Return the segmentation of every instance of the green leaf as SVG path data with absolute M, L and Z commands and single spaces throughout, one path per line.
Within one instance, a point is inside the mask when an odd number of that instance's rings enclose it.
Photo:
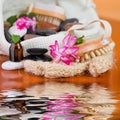
M 77 38 L 76 44 L 80 44 L 84 42 L 84 35 L 79 38 Z
M 74 114 L 79 114 L 79 111 L 77 110 L 75 110 L 71 113 Z
M 92 116 L 92 114 L 88 114 L 85 116 Z
M 8 21 L 11 25 L 11 27 L 16 20 L 17 20 L 17 16 L 15 15 L 10 17 L 7 19 L 7 23 Z
M 29 16 L 27 14 L 23 13 L 24 14 L 20 14 L 18 18 L 25 16 Z
M 15 44 L 16 43 L 20 41 L 20 36 L 16 35 L 12 35 L 12 40 Z
M 0 116 L 0 119 L 6 119 L 8 117 L 6 116 Z
M 84 120 L 84 118 L 80 118 L 77 120 Z
M 29 13 L 28 16 L 29 18 L 36 17 L 36 14 L 34 13 Z

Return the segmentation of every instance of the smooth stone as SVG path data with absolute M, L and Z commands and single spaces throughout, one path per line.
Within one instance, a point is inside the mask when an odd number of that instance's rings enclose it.
M 26 59 L 37 61 L 40 60 L 45 62 L 48 61 L 52 61 L 52 58 L 48 55 L 41 55 L 37 56 L 33 55 L 29 55 L 24 58 Z
M 50 29 L 56 31 L 60 30 L 59 29 L 59 26 L 55 25 L 54 24 L 42 21 L 39 21 L 37 25 L 37 29 L 39 30 L 43 30 Z
M 69 23 L 64 26 L 64 30 L 66 31 L 71 27 L 77 23 Z
M 44 30 L 36 30 L 36 34 L 39 35 L 44 36 L 48 36 L 58 33 L 54 30 L 50 29 L 46 29 Z
M 37 29 L 36 27 L 34 32 L 31 26 L 28 30 L 27 28 L 27 34 L 36 34 L 36 29 Z
M 41 110 L 42 111 L 35 113 L 38 114 L 43 114 L 47 112 L 51 112 L 52 111 L 44 110 L 45 109 Z
M 31 48 L 27 49 L 27 52 L 31 55 L 41 55 L 46 53 L 47 51 L 48 53 L 48 50 L 44 48 Z
M 28 60 L 32 60 L 37 61 L 36 56 L 34 55 L 28 55 L 23 59 Z
M 31 106 L 24 106 L 28 109 L 26 110 L 30 110 L 41 111 L 41 108 L 37 106 L 33 106 L 35 105 Z
M 9 35 L 14 35 L 12 34 L 16 35 L 20 35 L 18 36 L 23 37 L 27 32 L 27 28 L 25 28 L 21 30 L 18 29 L 17 26 L 13 25 L 15 26 L 9 27 L 11 28 L 7 31 L 11 34 Z
M 7 61 L 3 63 L 2 63 L 1 67 L 3 68 L 1 69 L 7 70 L 11 70 L 22 69 L 23 67 L 23 61 L 19 62 L 15 62 Z
M 40 56 L 36 56 L 37 60 L 48 61 L 52 61 L 52 57 L 51 57 L 48 55 L 38 55 Z
M 39 120 L 41 118 L 37 118 L 33 117 L 34 118 L 28 118 L 28 120 Z
M 10 43 L 12 43 L 12 38 L 9 32 L 8 33 L 8 29 L 4 29 L 4 33 L 6 40 Z
M 71 18 L 69 19 L 64 20 L 66 21 L 61 22 L 60 26 L 60 30 L 63 31 L 65 30 L 65 27 L 66 25 L 71 23 L 72 24 L 78 23 L 80 21 L 76 18 Z
M 28 103 L 33 104 L 45 104 L 46 101 L 31 101 Z
M 8 28 L 6 29 L 10 28 L 11 24 L 9 22 L 5 21 L 4 23 L 4 27 L 5 29 Z
M 27 40 L 32 38 L 39 37 L 39 35 L 33 34 L 27 34 L 24 36 L 24 40 Z

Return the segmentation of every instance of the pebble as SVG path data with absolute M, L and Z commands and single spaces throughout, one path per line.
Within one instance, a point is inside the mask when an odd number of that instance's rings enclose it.
M 4 62 L 3 62 L 1 66 L 3 68 L 1 69 L 7 70 L 11 70 L 22 69 L 23 67 L 23 61 L 19 62 L 15 62 L 8 61 Z
M 61 22 L 60 26 L 60 30 L 63 31 L 67 30 L 66 29 L 65 26 L 67 25 L 68 26 L 69 24 L 71 28 L 72 23 L 74 26 L 74 24 L 79 22 L 80 21 L 76 18 L 72 18 L 70 19 L 66 19 L 65 21 Z
M 36 30 L 36 33 L 37 35 L 46 36 L 52 35 L 58 33 L 54 30 L 50 29 L 45 29 L 43 30 Z
M 39 30 L 43 30 L 50 29 L 56 31 L 60 30 L 59 29 L 59 27 L 51 23 L 46 22 L 42 21 L 40 21 L 39 23 L 38 21 L 37 28 Z
M 27 34 L 35 34 L 36 32 L 36 27 L 34 32 L 31 26 L 30 28 L 27 29 Z
M 28 60 L 32 60 L 37 61 L 37 59 L 35 55 L 28 55 L 23 59 Z
M 7 28 L 8 29 L 11 25 L 9 22 L 5 21 L 4 24 L 4 28 Z
M 27 28 L 25 28 L 21 30 L 18 29 L 17 26 L 13 25 L 15 26 L 9 27 L 11 28 L 7 31 L 11 34 L 9 35 L 14 35 L 12 34 L 16 35 L 20 35 L 18 36 L 23 37 L 27 32 Z
M 37 60 L 48 61 L 52 61 L 52 58 L 48 55 L 39 55 L 41 56 L 36 56 Z
M 64 26 L 64 30 L 66 31 L 74 25 L 76 25 L 76 23 L 69 23 Z
M 27 40 L 32 38 L 39 37 L 39 35 L 31 34 L 27 34 L 24 36 L 24 40 Z
M 41 55 L 46 53 L 47 51 L 48 53 L 48 50 L 44 48 L 31 48 L 27 49 L 27 52 L 31 55 Z
M 39 120 L 41 118 L 33 117 L 32 118 L 28 118 L 28 120 Z
M 26 59 L 37 61 L 40 60 L 45 62 L 48 61 L 52 61 L 52 58 L 48 55 L 37 55 L 39 56 L 33 55 L 29 55 L 24 58 Z
M 30 110 L 41 111 L 41 108 L 38 106 L 24 106 L 28 109 L 26 110 Z
M 9 32 L 8 33 L 8 29 L 4 29 L 4 33 L 6 40 L 10 43 L 12 43 L 12 38 Z

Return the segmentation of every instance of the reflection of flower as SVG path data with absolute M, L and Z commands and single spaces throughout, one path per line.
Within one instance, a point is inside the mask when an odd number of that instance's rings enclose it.
M 88 84 L 82 85 L 77 85 L 69 83 L 51 82 L 47 82 L 44 84 L 36 85 L 29 88 L 25 91 L 27 95 L 32 96 L 39 98 L 45 96 L 43 97 L 48 97 L 51 99 L 48 101 L 46 101 L 47 106 L 46 107 L 46 112 L 42 114 L 41 120 L 94 120 L 107 120 L 115 109 L 114 103 L 118 102 L 117 101 L 111 98 L 113 98 L 113 97 L 110 91 L 102 86 L 98 84 L 94 83 L 89 85 Z M 81 116 L 81 117 L 78 115 L 84 115 L 83 117 Z
M 80 113 L 82 114 L 78 113 L 80 114 L 75 113 L 77 114 L 72 113 L 75 112 L 71 109 L 74 107 L 76 107 L 80 105 L 80 104 L 75 102 L 73 99 L 74 95 L 67 94 L 66 96 L 62 97 L 64 99 L 61 99 L 61 98 L 54 101 L 50 101 L 46 103 L 50 106 L 47 107 L 47 110 L 51 112 L 46 112 L 47 113 L 43 114 L 42 120 L 56 120 L 57 117 L 59 117 L 63 120 L 77 120 L 86 116 L 86 114 Z
M 50 54 L 55 58 L 55 62 L 59 63 L 61 61 L 68 65 L 74 60 L 71 58 L 74 58 L 78 60 L 80 59 L 74 54 L 78 51 L 79 48 L 78 47 L 74 47 L 74 45 L 76 42 L 77 37 L 75 36 L 71 36 L 73 35 L 69 34 L 66 36 L 65 37 L 62 42 L 63 44 L 62 48 L 61 46 L 60 48 L 57 41 L 56 40 L 54 45 L 52 45 L 48 46 L 50 47 Z
M 32 30 L 35 31 L 36 22 L 36 18 L 35 17 L 31 18 L 27 17 L 28 16 L 24 16 L 22 17 L 18 19 L 17 18 L 16 24 L 17 28 L 21 30 L 25 28 L 30 29 L 28 28 L 32 27 Z

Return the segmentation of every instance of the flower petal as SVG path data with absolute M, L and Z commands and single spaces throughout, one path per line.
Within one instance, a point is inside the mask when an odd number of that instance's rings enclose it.
M 63 39 L 63 42 L 62 40 L 64 47 L 65 45 L 68 46 L 70 38 L 71 38 L 71 34 L 66 35 Z
M 72 59 L 70 57 L 62 56 L 61 59 L 61 61 L 68 65 L 72 62 Z
M 68 43 L 68 46 L 71 47 L 74 45 L 75 45 L 77 38 L 76 36 L 71 36 L 71 38 Z

